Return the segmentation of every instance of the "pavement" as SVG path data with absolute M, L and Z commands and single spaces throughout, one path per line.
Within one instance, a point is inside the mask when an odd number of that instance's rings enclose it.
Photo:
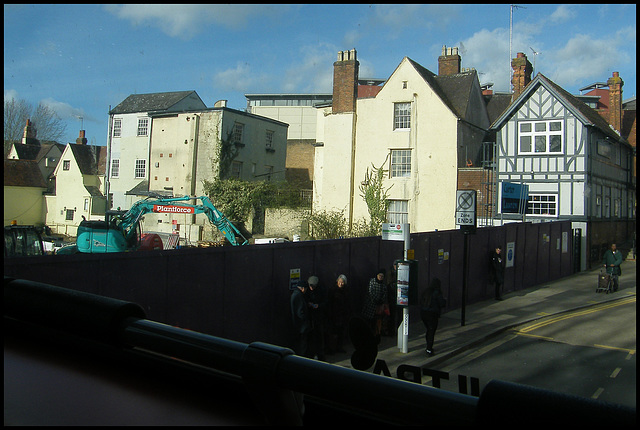
M 627 299 L 636 295 L 636 259 L 627 259 L 621 264 L 622 274 L 619 278 L 619 290 L 614 293 L 596 293 L 598 268 L 577 273 L 557 280 L 503 295 L 502 302 L 492 299 L 465 306 L 464 325 L 462 324 L 462 309 L 453 310 L 442 314 L 435 336 L 434 355 L 429 358 L 425 353 L 425 330 L 421 320 L 410 318 L 407 353 L 398 348 L 398 335 L 381 337 L 377 358 L 385 361 L 391 374 L 395 376 L 397 367 L 401 364 L 431 368 L 512 328 L 543 318 L 594 306 L 609 302 Z M 346 352 L 327 355 L 327 362 L 353 369 L 351 362 L 353 348 L 347 341 Z M 373 371 L 373 366 L 365 371 Z

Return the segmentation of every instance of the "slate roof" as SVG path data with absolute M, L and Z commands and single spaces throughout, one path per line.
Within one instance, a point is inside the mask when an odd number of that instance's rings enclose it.
M 101 146 L 78 144 L 71 144 L 70 142 L 69 146 L 82 174 L 85 175 L 104 175 L 106 171 L 106 146 Z
M 477 80 L 477 72 L 473 70 L 456 74 L 439 76 L 407 57 L 408 60 L 439 97 L 455 115 L 462 119 L 467 119 L 468 106 L 470 99 L 470 95 L 474 84 Z
M 133 94 L 128 97 L 109 112 L 111 114 L 123 114 L 139 112 L 149 112 L 166 111 L 181 101 L 193 94 L 202 102 L 202 107 L 206 107 L 195 91 L 179 91 L 177 92 L 149 93 L 147 94 Z
M 31 187 L 48 188 L 40 170 L 36 162 L 32 160 L 4 159 L 4 186 L 12 186 Z
M 42 149 L 41 145 L 16 143 L 13 145 L 15 149 L 19 159 L 24 160 L 37 160 L 37 155 Z

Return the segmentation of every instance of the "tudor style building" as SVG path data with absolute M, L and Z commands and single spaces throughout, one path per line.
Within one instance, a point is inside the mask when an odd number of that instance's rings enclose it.
M 581 236 L 581 269 L 589 268 L 590 262 L 599 262 L 602 248 L 612 241 L 621 242 L 630 239 L 634 231 L 635 209 L 635 188 L 633 178 L 633 149 L 620 134 L 620 120 L 612 125 L 594 110 L 540 73 L 532 81 L 528 72 L 526 56 L 520 52 L 514 62 L 514 102 L 496 119 L 491 128 L 496 134 L 496 153 L 497 191 L 501 191 L 500 185 L 505 182 L 529 185 L 528 203 L 525 217 L 527 221 L 538 222 L 570 219 Z M 609 90 L 614 93 L 611 103 L 620 105 L 622 81 L 615 71 Z M 522 216 L 503 213 L 498 197 L 498 218 L 503 221 L 522 220 Z

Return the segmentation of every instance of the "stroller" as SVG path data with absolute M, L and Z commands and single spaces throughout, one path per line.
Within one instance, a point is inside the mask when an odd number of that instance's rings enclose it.
M 613 293 L 613 275 L 607 273 L 605 269 L 601 269 L 600 273 L 598 275 L 598 282 L 597 286 L 596 293 L 605 292 L 605 294 L 609 293 Z

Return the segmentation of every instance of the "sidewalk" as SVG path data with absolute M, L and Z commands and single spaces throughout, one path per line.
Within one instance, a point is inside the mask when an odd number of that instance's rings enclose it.
M 408 353 L 403 353 L 398 346 L 397 336 L 383 336 L 379 345 L 377 358 L 385 361 L 393 375 L 400 364 L 419 366 L 434 366 L 486 340 L 511 328 L 537 319 L 636 295 L 636 260 L 624 260 L 621 266 L 622 274 L 619 279 L 619 291 L 610 294 L 596 293 L 598 268 L 582 272 L 548 283 L 503 295 L 504 301 L 489 300 L 465 306 L 465 326 L 462 325 L 461 309 L 452 310 L 441 316 L 435 338 L 434 348 L 435 356 L 426 357 L 425 351 L 424 326 L 420 320 L 409 320 Z M 351 368 L 351 355 L 354 348 L 348 343 L 347 352 L 327 356 L 329 363 Z M 373 371 L 372 367 L 366 371 Z

